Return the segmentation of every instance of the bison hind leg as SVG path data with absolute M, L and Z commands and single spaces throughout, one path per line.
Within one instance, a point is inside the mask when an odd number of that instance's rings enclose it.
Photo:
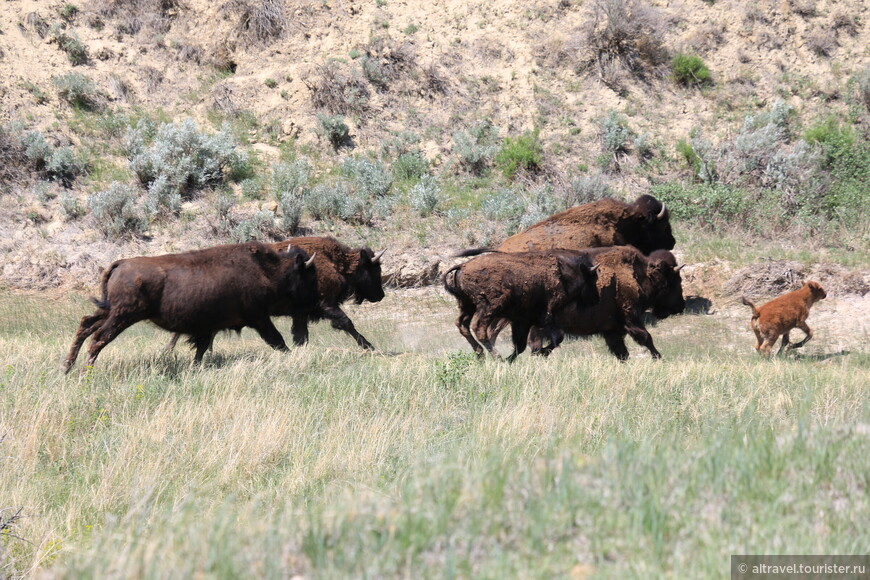
M 525 349 L 528 342 L 531 325 L 524 322 L 512 322 L 511 326 L 512 340 L 514 347 L 512 354 L 508 357 L 507 362 L 512 363 Z
M 471 346 L 473 350 L 479 358 L 483 357 L 484 353 L 483 349 L 480 344 L 474 337 L 470 329 L 471 324 L 475 311 L 473 306 L 469 308 L 460 307 L 460 314 L 455 323 L 460 333 L 467 341 Z
M 604 333 L 603 337 L 608 348 L 613 355 L 617 357 L 618 360 L 623 361 L 627 360 L 629 357 L 629 353 L 624 341 L 625 333 L 620 331 L 613 331 Z
M 84 341 L 96 331 L 109 313 L 102 309 L 92 315 L 83 317 L 79 327 L 74 337 L 74 340 L 70 350 L 62 366 L 63 373 L 68 373 L 77 358 Z

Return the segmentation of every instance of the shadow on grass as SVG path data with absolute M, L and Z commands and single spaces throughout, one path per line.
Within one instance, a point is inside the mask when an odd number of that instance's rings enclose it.
M 790 355 L 796 360 L 803 360 L 815 362 L 819 362 L 837 359 L 852 354 L 851 351 L 841 350 L 842 351 L 831 353 L 805 354 L 794 352 Z

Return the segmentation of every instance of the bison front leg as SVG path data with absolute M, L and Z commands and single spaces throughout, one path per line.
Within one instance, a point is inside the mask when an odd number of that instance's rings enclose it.
M 265 342 L 274 349 L 282 351 L 287 351 L 289 350 L 282 336 L 268 317 L 251 325 L 258 333 Z M 197 344 L 197 353 L 199 356 L 199 344 Z
M 611 331 L 603 334 L 604 339 L 611 353 L 615 355 L 620 361 L 626 361 L 629 357 L 629 353 L 624 341 L 625 335 L 625 331 Z
M 75 334 L 73 343 L 67 356 L 62 366 L 63 373 L 68 373 L 75 361 L 85 340 L 95 332 L 99 326 L 106 318 L 107 312 L 101 310 L 90 316 L 86 316 L 82 318 L 79 328 Z
M 292 325 L 291 329 L 293 340 L 295 346 L 302 346 L 306 344 L 309 338 L 308 323 L 308 317 L 304 315 L 292 316 Z
M 507 362 L 512 363 L 525 349 L 529 339 L 529 333 L 531 328 L 530 324 L 523 322 L 512 322 L 511 326 L 512 336 L 512 340 L 514 347 L 512 354 L 508 357 Z
M 323 309 L 324 316 L 330 320 L 333 328 L 344 331 L 354 338 L 359 346 L 367 350 L 375 350 L 374 346 L 356 330 L 354 325 L 345 312 L 338 307 L 327 307 Z
M 626 327 L 628 334 L 639 344 L 647 348 L 654 359 L 662 359 L 660 352 L 655 347 L 650 333 L 640 324 L 637 325 L 630 325 Z
M 805 344 L 813 337 L 813 333 L 809 326 L 804 322 L 797 325 L 806 335 L 800 342 L 790 345 L 789 349 L 794 349 L 802 347 Z

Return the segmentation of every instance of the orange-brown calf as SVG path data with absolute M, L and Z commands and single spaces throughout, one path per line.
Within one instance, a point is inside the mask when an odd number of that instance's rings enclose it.
M 784 337 L 778 355 L 787 347 L 790 349 L 802 347 L 813 335 L 812 331 L 806 323 L 810 308 L 815 302 L 826 297 L 826 292 L 818 282 L 809 281 L 800 289 L 783 295 L 757 308 L 744 296 L 741 301 L 752 308 L 753 314 L 750 325 L 756 336 L 756 342 L 755 349 L 764 356 L 769 356 L 772 348 L 780 336 Z M 794 328 L 800 328 L 806 335 L 802 341 L 790 345 L 789 332 Z

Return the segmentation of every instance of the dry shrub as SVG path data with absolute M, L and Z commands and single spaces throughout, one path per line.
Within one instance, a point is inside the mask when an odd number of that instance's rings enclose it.
M 686 39 L 686 44 L 692 51 L 700 53 L 705 53 L 714 49 L 723 42 L 725 27 L 721 24 L 713 24 L 711 23 L 698 26 L 690 32 Z
M 357 70 L 349 68 L 346 64 L 331 60 L 316 67 L 314 79 L 310 81 L 304 81 L 312 96 L 312 100 L 315 107 L 326 111 L 333 115 L 347 115 L 352 114 L 362 116 L 368 108 L 370 95 L 365 81 Z
M 26 170 L 28 159 L 25 153 L 25 149 L 20 140 L 13 135 L 6 127 L 0 125 L 0 193 L 3 193 L 6 188 L 11 184 L 24 178 L 27 174 Z
M 792 11 L 794 13 L 804 17 L 811 17 L 817 14 L 816 6 L 817 2 L 816 0 L 789 0 L 789 4 Z
M 173 44 L 175 50 L 177 59 L 184 62 L 192 62 L 199 65 L 205 63 L 205 52 L 201 45 L 184 42 Z
M 163 73 L 157 69 L 153 67 L 145 65 L 138 68 L 138 73 L 146 92 L 153 93 L 157 90 L 164 79 Z
M 212 109 L 228 117 L 234 117 L 238 115 L 240 110 L 233 97 L 233 89 L 228 83 L 217 83 L 212 90 Z
M 416 59 L 416 52 L 413 45 L 409 42 L 397 43 L 387 37 L 376 37 L 370 41 L 365 50 L 365 55 L 361 62 L 363 73 L 368 80 L 380 91 L 386 91 L 395 83 L 409 76 L 417 68 Z
M 447 94 L 449 86 L 447 77 L 434 63 L 430 63 L 422 68 L 419 74 L 420 84 L 420 90 L 422 95 L 428 98 L 433 98 L 437 96 Z
M 238 19 L 235 29 L 235 35 L 242 40 L 246 46 L 267 44 L 279 39 L 285 34 L 287 27 L 287 16 L 283 0 L 231 0 L 222 6 L 222 11 L 229 11 L 238 15 Z
M 820 282 L 831 295 L 857 294 L 863 295 L 870 291 L 870 286 L 865 282 L 860 274 L 837 264 L 817 264 L 811 267 L 796 261 L 772 260 L 747 266 L 734 274 L 723 286 L 723 294 L 737 297 L 745 295 L 749 298 L 774 297 L 799 289 L 807 281 L 811 279 Z
M 832 15 L 831 24 L 834 30 L 838 32 L 842 30 L 851 36 L 856 36 L 859 32 L 861 28 L 860 18 L 857 16 L 848 12 L 844 9 L 837 9 Z
M 835 34 L 832 30 L 826 28 L 816 30 L 810 34 L 807 40 L 807 46 L 816 54 L 820 56 L 831 56 L 837 45 Z
M 619 67 L 642 79 L 661 72 L 668 58 L 667 51 L 659 39 L 664 38 L 665 26 L 663 18 L 659 12 L 642 0 L 593 0 L 587 18 L 580 33 L 586 53 L 584 63 L 595 68 L 603 81 L 606 75 L 613 76 L 613 67 Z
M 172 21 L 181 7 L 181 0 L 97 0 L 96 10 L 98 15 L 104 18 L 117 20 L 117 28 L 121 33 L 134 35 L 144 30 L 148 35 L 165 34 L 170 29 Z
M 24 19 L 24 25 L 34 31 L 41 38 L 45 38 L 49 31 L 49 23 L 36 12 L 29 12 Z

